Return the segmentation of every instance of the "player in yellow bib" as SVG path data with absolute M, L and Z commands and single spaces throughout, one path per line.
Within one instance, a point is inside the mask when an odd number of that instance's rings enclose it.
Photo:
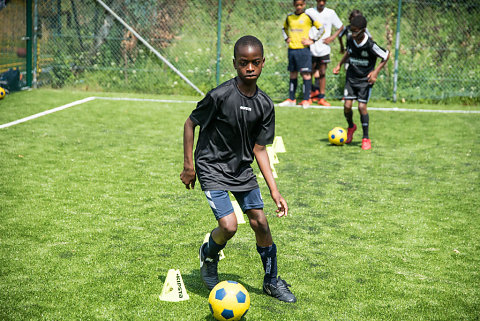
M 288 45 L 288 70 L 290 71 L 289 92 L 289 98 L 280 104 L 280 106 L 296 106 L 295 94 L 298 82 L 297 83 L 298 71 L 302 75 L 303 81 L 303 99 L 300 105 L 307 109 L 311 104 L 310 96 L 311 86 L 311 75 L 312 67 L 311 54 L 309 46 L 317 39 L 313 39 L 309 38 L 309 31 L 313 26 L 319 30 L 317 34 L 319 39 L 323 34 L 323 27 L 321 23 L 315 20 L 309 15 L 305 13 L 306 0 L 294 0 L 293 3 L 296 12 L 288 14 L 283 27 L 283 32 L 284 38 Z

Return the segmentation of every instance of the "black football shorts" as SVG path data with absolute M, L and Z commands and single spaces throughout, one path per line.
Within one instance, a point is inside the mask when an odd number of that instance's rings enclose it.
M 359 102 L 366 103 L 369 101 L 373 85 L 365 81 L 352 81 L 352 79 L 347 77 L 345 85 L 344 94 L 344 100 L 356 100 Z
M 310 73 L 312 70 L 312 65 L 311 52 L 309 48 L 304 48 L 302 49 L 288 49 L 288 61 L 289 59 L 288 67 L 288 71 L 295 72 L 293 71 L 302 72 L 306 72 Z
M 314 70 L 315 70 L 320 68 L 320 64 L 327 64 L 331 62 L 330 55 L 327 55 L 319 57 L 315 56 L 312 56 L 312 66 Z

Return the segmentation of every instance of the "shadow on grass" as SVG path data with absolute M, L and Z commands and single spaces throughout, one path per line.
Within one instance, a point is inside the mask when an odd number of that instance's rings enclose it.
M 350 144 L 346 145 L 339 145 L 331 144 L 328 139 L 329 138 L 322 138 L 324 139 L 319 139 L 320 142 L 323 142 L 330 147 L 334 147 L 351 146 L 360 146 L 361 144 L 361 142 L 357 141 L 352 141 Z

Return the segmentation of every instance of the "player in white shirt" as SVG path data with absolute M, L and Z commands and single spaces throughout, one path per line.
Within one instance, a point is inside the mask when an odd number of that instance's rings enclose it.
M 330 104 L 325 99 L 326 77 L 326 69 L 327 65 L 330 61 L 330 55 L 331 49 L 329 44 L 335 40 L 343 29 L 344 27 L 342 22 L 334 10 L 326 7 L 326 0 L 317 0 L 317 7 L 307 9 L 306 13 L 323 24 L 325 32 L 321 38 L 309 46 L 312 54 L 312 63 L 313 75 L 315 79 L 315 83 L 312 87 L 312 91 L 311 95 L 313 101 L 317 101 L 319 105 L 330 106 Z M 310 31 L 310 38 L 313 39 L 319 38 L 315 34 L 319 31 L 312 28 Z M 336 28 L 336 32 L 332 35 L 332 26 Z

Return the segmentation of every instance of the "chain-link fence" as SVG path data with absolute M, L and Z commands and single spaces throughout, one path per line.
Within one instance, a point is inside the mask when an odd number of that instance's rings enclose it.
M 399 97 L 414 98 L 420 99 L 424 98 L 443 99 L 449 97 L 480 97 L 480 66 L 478 62 L 480 57 L 480 1 L 470 0 L 445 1 L 441 0 L 413 0 L 407 1 L 403 0 L 401 7 L 400 47 L 398 52 L 399 58 Z
M 38 0 L 38 42 L 37 46 L 38 84 L 56 87 L 73 86 L 90 90 L 177 94 L 196 94 L 196 90 L 181 77 L 180 73 L 204 93 L 235 75 L 232 63 L 234 42 L 241 36 L 247 34 L 255 35 L 264 43 L 266 64 L 258 85 L 276 100 L 286 98 L 288 86 L 287 53 L 281 30 L 286 15 L 293 10 L 293 0 L 143 0 L 102 0 L 111 11 L 106 10 L 98 0 Z M 480 95 L 480 71 L 478 50 L 480 43 L 480 3 L 476 0 L 370 0 L 328 0 L 327 7 L 334 9 L 344 24 L 348 24 L 349 13 L 354 9 L 362 11 L 368 21 L 368 29 L 377 43 L 392 52 L 391 58 L 374 87 L 373 97 L 390 99 L 395 95 L 400 99 L 441 99 L 449 97 L 467 97 L 477 99 Z M 331 70 L 341 58 L 339 41 L 332 43 L 331 62 L 327 69 L 327 98 L 340 98 L 343 91 L 344 73 L 334 76 Z M 1 31 L 8 34 L 8 28 L 18 29 L 18 24 L 12 23 Z M 24 4 L 25 0 L 11 0 L 7 7 L 16 3 Z M 317 6 L 315 1 L 307 0 L 307 7 Z M 133 30 L 149 44 L 134 36 Z M 395 71 L 395 58 L 398 58 L 398 69 Z M 1 65 L 5 65 L 2 48 Z M 4 8 L 0 13 L 0 20 L 3 20 Z M 122 18 L 130 30 L 118 20 Z M 396 51 L 397 37 L 400 45 Z M 180 72 L 175 72 L 169 64 Z
M 8 5 L 0 0 L 0 73 L 6 72 L 10 68 L 15 69 L 17 68 L 25 73 L 26 70 L 26 47 L 25 43 L 26 29 L 26 6 L 24 1 L 9 2 Z

